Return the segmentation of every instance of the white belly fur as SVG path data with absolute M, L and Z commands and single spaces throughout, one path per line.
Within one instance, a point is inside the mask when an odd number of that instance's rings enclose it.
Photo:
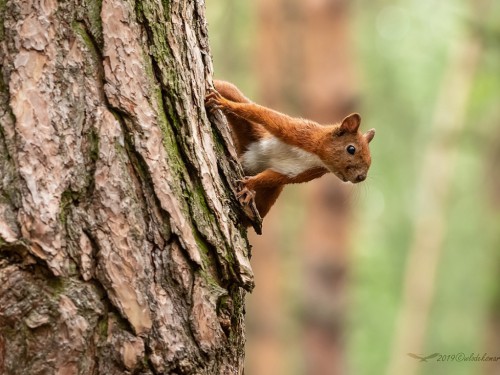
M 312 168 L 324 166 L 320 158 L 316 155 L 303 150 L 297 147 L 286 144 L 275 137 L 268 137 L 251 144 L 248 149 L 241 157 L 241 161 L 246 174 L 250 175 L 254 175 L 268 169 L 270 169 L 293 178 L 303 172 Z

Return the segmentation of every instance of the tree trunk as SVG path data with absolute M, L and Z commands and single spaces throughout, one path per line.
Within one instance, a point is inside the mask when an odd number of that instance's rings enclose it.
M 242 374 L 244 350 L 244 294 L 254 286 L 245 230 L 240 224 L 244 215 L 234 196 L 234 181 L 242 176 L 225 125 L 220 118 L 212 131 L 203 106 L 206 83 L 211 81 L 211 66 L 203 1 L 117 0 L 0 0 L 0 56 L 1 66 L 0 92 L 0 374 Z

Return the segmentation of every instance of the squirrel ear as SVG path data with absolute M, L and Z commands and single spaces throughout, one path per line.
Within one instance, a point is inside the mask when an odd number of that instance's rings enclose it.
M 367 131 L 364 135 L 366 138 L 368 143 L 374 138 L 375 134 L 375 129 L 371 129 Z
M 353 113 L 344 118 L 340 126 L 340 130 L 343 131 L 352 133 L 356 133 L 357 132 L 361 122 L 361 116 L 357 113 Z

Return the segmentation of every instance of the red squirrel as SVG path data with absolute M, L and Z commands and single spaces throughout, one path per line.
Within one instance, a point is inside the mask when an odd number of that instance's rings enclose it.
M 365 180 L 371 163 L 369 143 L 375 136 L 374 128 L 363 134 L 358 130 L 362 119 L 356 112 L 344 118 L 340 123 L 324 126 L 306 119 L 294 118 L 251 102 L 235 85 L 224 81 L 214 81 L 215 90 L 211 90 L 206 97 L 205 105 L 210 112 L 220 109 L 225 115 L 232 130 L 232 135 L 236 150 L 246 176 L 241 182 L 242 187 L 238 194 L 238 198 L 242 204 L 248 204 L 254 198 L 258 212 L 262 218 L 267 214 L 286 184 L 307 182 L 320 177 L 329 172 L 333 173 L 344 182 L 358 183 Z

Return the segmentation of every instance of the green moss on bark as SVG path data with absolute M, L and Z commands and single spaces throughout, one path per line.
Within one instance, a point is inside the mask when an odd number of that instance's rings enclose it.
M 95 67 L 99 67 L 102 63 L 101 50 L 102 46 L 99 46 L 97 40 L 89 32 L 84 23 L 75 20 L 72 24 L 72 29 L 75 34 L 81 37 L 83 42 L 91 54 L 94 64 L 88 64 L 87 67 L 88 71 L 86 73 L 91 76 L 95 71 Z
M 77 10 L 76 20 L 83 22 L 94 40 L 101 50 L 104 44 L 102 22 L 101 18 L 102 0 L 84 0 L 80 7 Z
M 92 0 L 90 1 L 86 1 L 85 3 L 90 24 L 90 29 L 95 39 L 99 42 L 102 48 L 103 42 L 103 33 L 101 15 L 102 4 L 102 0 Z
M 5 18 L 6 6 L 7 0 L 0 0 L 0 42 L 4 40 L 5 34 L 4 22 Z

